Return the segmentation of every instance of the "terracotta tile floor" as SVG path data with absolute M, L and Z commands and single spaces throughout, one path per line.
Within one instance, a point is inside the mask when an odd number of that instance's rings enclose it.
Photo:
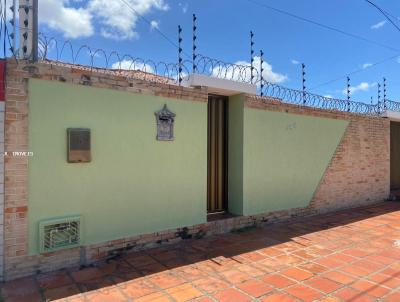
M 171 301 L 225 301 L 230 302 L 253 301 L 322 301 L 326 302 L 345 301 L 377 301 L 400 302 L 400 203 L 384 203 L 375 206 L 350 210 L 304 219 L 300 221 L 270 225 L 265 227 L 195 240 L 185 240 L 178 244 L 124 255 L 116 260 L 79 270 L 65 270 L 17 280 L 3 284 L 1 292 L 4 301 L 87 301 L 111 302 L 126 301 L 152 302 Z

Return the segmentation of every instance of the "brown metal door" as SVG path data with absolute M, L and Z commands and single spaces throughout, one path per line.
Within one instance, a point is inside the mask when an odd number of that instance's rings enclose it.
M 227 114 L 228 98 L 223 96 L 210 95 L 208 99 L 208 202 L 207 207 L 208 213 L 224 212 L 227 208 Z

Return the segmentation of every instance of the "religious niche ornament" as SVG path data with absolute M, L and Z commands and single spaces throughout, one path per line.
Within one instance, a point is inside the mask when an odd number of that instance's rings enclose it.
M 176 115 L 168 109 L 167 105 L 165 103 L 163 107 L 163 108 L 155 113 L 156 117 L 157 127 L 157 134 L 156 139 L 160 141 L 173 141 L 174 139 L 173 129 L 174 127 L 174 119 Z

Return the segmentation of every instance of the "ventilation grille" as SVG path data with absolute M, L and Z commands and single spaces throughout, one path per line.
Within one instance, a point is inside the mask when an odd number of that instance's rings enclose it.
M 47 220 L 40 222 L 39 226 L 40 238 L 40 252 L 48 252 L 68 248 L 79 246 L 81 241 L 81 220 L 80 216 L 75 216 L 73 217 L 68 217 L 64 218 Z

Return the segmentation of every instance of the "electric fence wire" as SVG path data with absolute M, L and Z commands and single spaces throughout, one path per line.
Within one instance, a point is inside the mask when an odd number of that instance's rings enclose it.
M 400 49 L 381 43 L 377 41 L 371 40 L 362 36 L 358 35 L 336 28 L 332 26 L 328 25 L 300 16 L 271 6 L 254 0 L 245 0 L 257 6 L 272 10 L 276 12 L 296 19 L 305 22 L 315 25 L 322 28 L 336 32 L 349 37 L 363 41 L 367 43 L 373 44 L 393 51 L 400 52 Z
M 149 20 L 138 12 L 130 3 L 125 0 L 118 0 L 131 10 L 139 17 L 147 23 L 147 24 L 151 26 L 151 21 Z M 164 33 L 158 28 L 156 27 L 153 29 L 160 34 L 163 38 L 176 48 L 179 49 L 179 46 L 171 39 Z M 191 58 L 191 56 L 185 52 L 183 50 L 183 52 L 187 57 Z
M 390 17 L 388 13 L 380 7 L 371 1 L 369 0 L 364 0 L 368 3 L 374 7 L 379 11 L 380 11 L 383 16 L 399 31 L 400 31 L 400 27 L 396 24 L 394 22 Z

